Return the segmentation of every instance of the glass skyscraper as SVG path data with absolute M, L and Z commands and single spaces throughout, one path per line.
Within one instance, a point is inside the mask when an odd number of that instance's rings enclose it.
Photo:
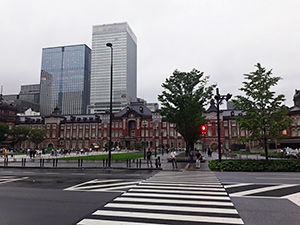
M 52 113 L 55 107 L 59 107 L 63 115 L 64 114 L 86 114 L 87 108 L 89 104 L 90 90 L 90 84 L 91 52 L 90 48 L 85 45 L 73 45 L 71 46 L 54 47 L 48 48 L 43 48 L 42 55 L 41 77 L 40 82 L 40 109 L 41 115 L 48 115 Z
M 124 23 L 117 23 L 93 26 L 92 45 L 91 81 L 91 91 L 89 111 L 91 113 L 100 113 L 109 110 L 110 100 L 110 77 L 111 49 L 105 45 L 112 42 L 113 48 L 113 111 L 117 112 L 131 102 L 135 102 L 137 97 L 137 41 L 135 35 L 127 23 Z

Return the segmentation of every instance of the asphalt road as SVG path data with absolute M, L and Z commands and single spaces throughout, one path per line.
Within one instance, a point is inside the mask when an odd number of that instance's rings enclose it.
M 61 225 L 75 224 L 87 215 L 91 214 L 95 210 L 113 199 L 121 193 L 119 192 L 91 192 L 63 191 L 67 188 L 78 184 L 97 179 L 114 179 L 139 180 L 147 178 L 156 172 L 146 171 L 128 171 L 90 170 L 86 171 L 82 170 L 38 170 L 0 169 L 0 225 L 14 225 L 18 224 L 27 225 Z
M 299 173 L 258 173 L 236 172 L 210 172 L 206 165 L 202 165 L 201 170 L 156 171 L 146 170 L 132 170 L 52 169 L 26 169 L 0 168 L 0 225 L 14 225 L 18 224 L 25 225 L 45 225 L 92 224 L 93 219 L 101 221 L 120 219 L 124 221 L 133 221 L 137 223 L 174 224 L 224 224 L 219 220 L 228 220 L 227 224 L 231 224 L 231 220 L 239 224 L 254 225 L 298 225 L 300 220 L 300 178 Z M 231 200 L 222 200 L 218 203 L 214 200 L 206 199 L 203 207 L 198 201 L 203 202 L 205 200 L 188 200 L 192 197 L 216 198 L 225 194 L 229 195 Z M 238 215 L 227 214 L 221 210 L 210 204 L 214 203 L 232 204 L 235 206 L 224 206 L 224 211 L 237 209 Z M 208 211 L 199 213 L 178 211 L 185 208 L 199 210 L 206 207 L 217 212 Z M 202 197 L 197 194 L 203 188 L 217 189 L 207 196 L 207 191 Z M 160 218 L 160 214 L 169 216 L 174 214 L 174 219 Z M 127 213 L 133 211 L 134 218 L 129 218 Z M 144 219 L 139 217 L 141 213 L 150 217 Z M 119 209 L 120 205 L 128 207 Z M 147 208 L 139 208 L 146 204 Z M 225 187 L 224 191 L 218 189 Z
M 254 225 L 300 225 L 300 173 L 291 173 L 253 172 L 213 172 L 224 186 L 245 224 Z

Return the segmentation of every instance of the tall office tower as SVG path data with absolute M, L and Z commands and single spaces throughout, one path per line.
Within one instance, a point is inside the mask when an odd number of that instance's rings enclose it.
M 61 110 L 62 114 L 86 114 L 87 105 L 89 105 L 90 81 L 91 49 L 85 45 L 74 45 L 70 46 L 43 48 L 40 85 L 40 109 L 41 115 L 50 115 L 56 106 Z
M 113 53 L 113 95 L 112 99 L 113 103 L 113 111 L 116 112 L 120 110 L 128 104 L 136 101 L 137 91 L 137 51 L 136 36 L 126 22 L 124 23 L 117 23 L 93 26 L 92 45 L 91 83 L 91 89 L 90 106 L 88 107 L 89 113 L 100 113 L 109 110 L 110 100 L 111 53 L 111 49 L 105 45 L 107 43 L 112 43 Z

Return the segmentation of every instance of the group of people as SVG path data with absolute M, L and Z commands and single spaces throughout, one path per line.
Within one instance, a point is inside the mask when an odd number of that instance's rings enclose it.
M 196 160 L 196 168 L 200 168 L 200 163 L 202 159 L 202 156 L 198 149 L 196 152 L 195 156 L 192 150 L 191 150 L 188 156 L 189 156 L 189 164 L 188 168 L 193 169 L 193 165 Z M 177 161 L 176 157 L 177 155 L 175 150 L 173 148 L 170 154 L 173 169 L 178 169 Z M 150 149 L 149 148 L 146 154 L 147 162 L 148 169 L 151 165 L 151 169 L 153 167 L 152 164 L 152 153 Z M 156 168 L 161 168 L 161 161 L 160 156 L 158 156 L 155 161 L 155 164 Z M 196 157 L 195 159 L 193 158 Z

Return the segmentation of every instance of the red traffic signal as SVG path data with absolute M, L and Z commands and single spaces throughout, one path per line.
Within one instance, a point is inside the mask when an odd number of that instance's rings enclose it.
M 207 126 L 205 125 L 201 125 L 200 129 L 201 127 L 201 132 L 202 134 L 206 134 L 207 132 Z

